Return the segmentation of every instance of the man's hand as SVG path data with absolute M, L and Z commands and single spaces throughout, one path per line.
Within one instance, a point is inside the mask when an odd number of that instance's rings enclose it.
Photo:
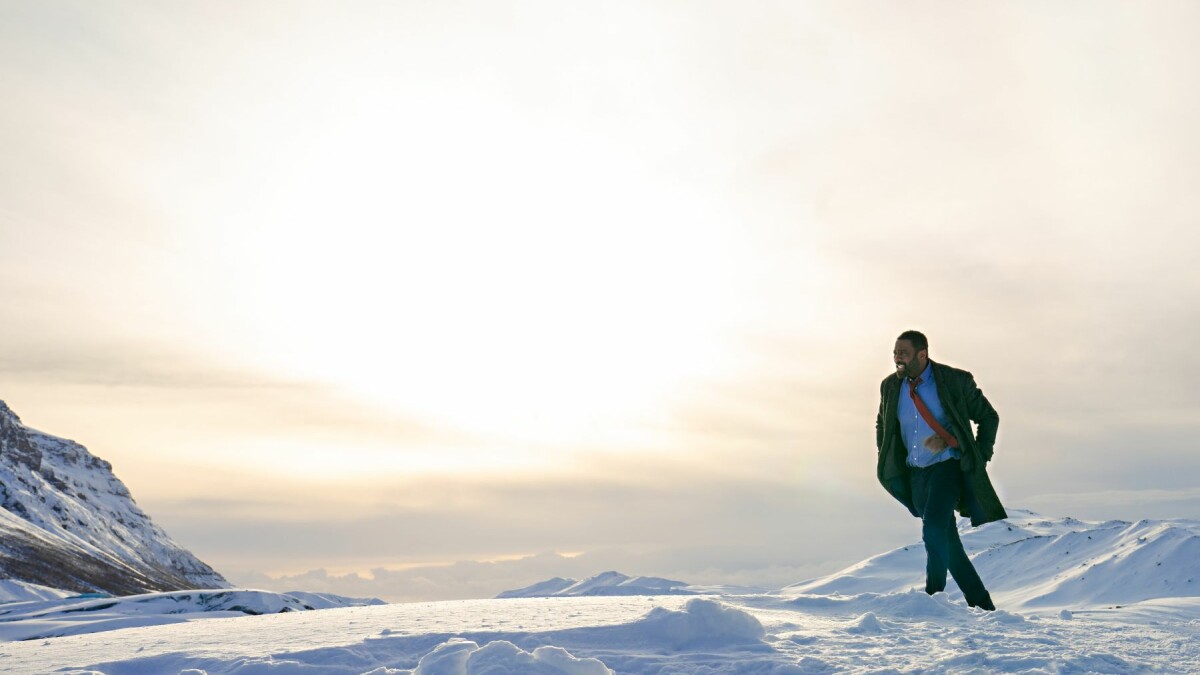
M 935 453 L 938 453 L 946 449 L 948 445 L 946 441 L 938 435 L 936 434 L 927 437 L 924 441 L 924 446 L 931 451 Z

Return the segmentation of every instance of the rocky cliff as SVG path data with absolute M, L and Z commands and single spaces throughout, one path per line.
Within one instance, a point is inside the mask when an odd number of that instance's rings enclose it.
M 148 592 L 204 588 L 229 588 L 228 582 L 213 569 L 177 544 L 137 506 L 125 485 L 113 474 L 111 465 L 78 444 L 24 426 L 16 414 L 0 400 L 0 579 L 8 578 L 76 592 L 103 592 L 119 595 Z

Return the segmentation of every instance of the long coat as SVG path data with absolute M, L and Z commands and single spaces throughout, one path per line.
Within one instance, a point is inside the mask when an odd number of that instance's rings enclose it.
M 977 385 L 969 372 L 930 361 L 933 377 L 941 404 L 956 430 L 965 488 L 957 508 L 960 514 L 970 517 L 974 526 L 1006 518 L 1006 513 L 986 472 L 986 463 L 991 459 L 999 423 L 999 416 Z M 900 378 L 890 375 L 882 381 L 880 391 L 881 399 L 876 424 L 876 438 L 878 454 L 877 476 L 884 488 L 909 509 L 914 516 L 920 517 L 912 500 L 907 457 L 897 415 L 897 408 L 902 387 Z M 977 425 L 977 433 L 971 433 L 971 421 Z

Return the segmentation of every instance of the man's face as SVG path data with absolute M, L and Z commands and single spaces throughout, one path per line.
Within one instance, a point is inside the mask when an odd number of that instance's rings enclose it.
M 896 376 L 900 378 L 905 377 L 916 377 L 923 371 L 927 364 L 927 350 L 917 351 L 910 340 L 896 340 L 893 355 L 896 366 Z

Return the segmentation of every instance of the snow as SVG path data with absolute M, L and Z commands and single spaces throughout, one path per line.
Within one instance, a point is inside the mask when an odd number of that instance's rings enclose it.
M 548 646 L 539 647 L 530 652 L 523 650 L 510 642 L 502 640 L 493 641 L 481 647 L 474 642 L 455 639 L 442 644 L 421 659 L 414 671 L 414 675 L 454 675 L 472 673 L 523 673 L 553 675 L 610 675 L 614 672 L 597 659 L 578 659 L 564 649 Z M 398 672 L 385 667 L 372 672 L 379 673 Z
M 233 602 L 206 601 L 210 612 L 160 613 L 171 594 L 150 594 L 125 618 L 155 622 L 85 635 L 90 620 L 98 631 L 107 619 L 90 611 L 34 614 L 32 601 L 0 606 L 0 624 L 6 636 L 18 636 L 34 620 L 72 621 L 72 635 L 0 644 L 0 673 L 64 672 L 127 675 L 147 673 L 392 675 L 492 673 L 665 675 L 682 673 L 776 675 L 843 672 L 1086 673 L 1200 672 L 1200 595 L 1186 579 L 1200 577 L 1200 562 L 1192 549 L 1199 523 L 1184 520 L 1093 523 L 1019 513 L 1008 521 L 964 531 L 964 539 L 1001 609 L 992 613 L 966 606 L 956 591 L 929 596 L 920 590 L 924 556 L 919 543 L 877 556 L 835 574 L 766 593 L 716 592 L 700 596 L 567 596 L 359 606 L 253 615 L 229 611 Z M 286 599 L 260 596 L 258 609 L 286 609 Z M 95 607 L 105 598 L 41 600 Z M 109 601 L 138 605 L 134 597 Z M 24 619 L 10 612 L 23 604 Z
M 72 595 L 70 592 L 22 581 L 11 579 L 0 579 L 0 603 L 6 603 L 26 601 L 47 600 L 63 598 Z

